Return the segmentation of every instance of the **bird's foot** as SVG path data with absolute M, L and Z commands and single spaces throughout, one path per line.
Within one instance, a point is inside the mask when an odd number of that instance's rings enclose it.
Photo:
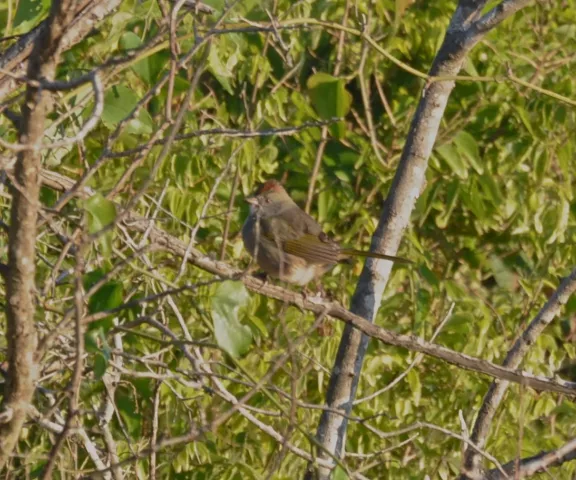
M 316 291 L 312 291 L 308 286 L 305 286 L 302 291 L 303 296 L 305 300 L 322 300 L 331 299 L 331 297 L 326 294 L 326 292 L 321 284 L 316 284 Z
M 262 281 L 262 284 L 259 289 L 260 290 L 266 286 L 269 282 L 269 277 L 267 273 L 265 272 L 256 272 L 253 276 L 258 279 Z

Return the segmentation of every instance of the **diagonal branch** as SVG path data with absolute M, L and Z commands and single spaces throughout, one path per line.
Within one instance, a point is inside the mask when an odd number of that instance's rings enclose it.
M 310 300 L 301 295 L 277 286 L 267 284 L 263 285 L 261 280 L 247 275 L 225 263 L 214 260 L 191 247 L 189 251 L 189 262 L 204 270 L 224 278 L 241 279 L 248 288 L 261 294 L 289 303 L 318 314 L 326 314 L 344 321 L 350 326 L 383 343 L 406 348 L 412 351 L 420 352 L 466 369 L 479 372 L 525 385 L 538 390 L 545 390 L 572 395 L 576 394 L 576 384 L 559 379 L 549 379 L 503 367 L 426 341 L 418 337 L 399 334 L 378 326 L 353 313 L 336 303 Z M 179 257 L 183 257 L 188 249 L 185 243 L 154 226 L 150 227 L 150 221 L 132 215 L 124 221 L 129 228 L 144 233 L 148 230 L 151 242 Z M 102 311 L 102 315 L 109 314 Z
M 447 362 L 459 367 L 485 374 L 497 378 L 515 382 L 542 391 L 548 391 L 572 395 L 576 394 L 576 382 L 570 382 L 558 378 L 552 379 L 533 375 L 529 373 L 508 368 L 436 345 L 419 337 L 399 334 L 373 324 L 336 303 L 332 302 L 315 301 L 285 288 L 267 283 L 263 285 L 260 279 L 250 276 L 224 262 L 218 261 L 192 247 L 188 250 L 188 262 L 201 269 L 223 279 L 236 279 L 242 281 L 248 289 L 258 293 L 299 307 L 316 314 L 325 314 L 343 321 L 352 327 L 383 343 L 422 353 Z M 145 234 L 154 248 L 164 250 L 182 259 L 189 247 L 186 243 L 155 226 L 153 220 L 129 212 L 123 220 L 123 225 L 130 230 Z M 42 174 L 42 182 L 51 188 L 64 191 L 75 186 L 75 181 L 69 177 L 43 169 Z M 122 307 L 113 310 L 101 312 L 92 316 L 91 321 L 96 321 L 108 315 L 118 313 Z M 94 193 L 87 188 L 81 193 L 87 197 Z M 132 308 L 135 304 L 127 303 L 124 308 Z M 188 287 L 184 286 L 177 290 L 184 292 Z M 338 409 L 333 409 L 334 414 L 341 415 Z
M 568 277 L 563 280 L 558 288 L 510 349 L 503 363 L 503 367 L 514 369 L 518 367 L 529 349 L 535 342 L 538 337 L 556 316 L 562 305 L 566 303 L 576 288 L 576 268 Z M 509 386 L 509 382 L 496 380 L 491 385 L 485 397 L 477 418 L 471 437 L 472 441 L 481 448 L 485 447 L 491 424 L 497 409 L 503 398 Z M 463 479 L 470 478 L 475 478 L 478 474 L 480 458 L 474 452 L 467 450 L 465 456 Z
M 546 472 L 548 468 L 562 465 L 564 463 L 576 459 L 576 439 L 572 439 L 560 448 L 522 459 L 518 461 L 514 460 L 502 466 L 502 468 L 510 478 L 519 479 L 531 476 L 537 473 L 542 473 Z M 501 471 L 495 469 L 487 472 L 484 478 L 487 480 L 500 480 L 505 478 Z
M 528 5 L 533 0 L 504 0 L 476 21 L 474 25 L 474 34 L 483 34 L 491 30 L 518 11 Z

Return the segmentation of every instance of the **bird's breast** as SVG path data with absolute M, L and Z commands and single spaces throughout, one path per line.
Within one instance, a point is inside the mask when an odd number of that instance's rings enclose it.
M 289 283 L 303 286 L 307 284 L 323 273 L 318 270 L 319 266 L 307 264 L 308 265 L 292 265 L 287 268 L 288 271 L 284 272 L 281 276 L 281 279 Z

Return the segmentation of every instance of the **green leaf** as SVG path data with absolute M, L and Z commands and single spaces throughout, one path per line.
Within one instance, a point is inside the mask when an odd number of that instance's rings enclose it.
M 424 265 L 420 265 L 418 268 L 419 273 L 430 285 L 434 287 L 438 287 L 440 283 L 439 279 L 437 277 L 434 272 Z
M 499 185 L 491 174 L 488 173 L 481 176 L 479 180 L 479 185 L 487 199 L 489 199 L 492 204 L 497 207 L 500 207 L 504 201 L 504 198 L 500 189 Z
M 106 371 L 107 367 L 109 363 L 109 359 L 101 353 L 97 353 L 94 358 L 94 364 L 93 368 L 94 374 L 96 380 L 100 380 L 104 375 Z
M 143 422 L 143 416 L 135 397 L 134 392 L 131 388 L 130 390 L 119 388 L 116 393 L 116 405 L 128 429 L 129 434 L 134 438 L 138 438 L 142 435 L 141 431 Z
M 113 309 L 121 305 L 123 300 L 123 287 L 121 283 L 116 281 L 109 281 L 96 291 L 90 298 L 88 302 L 88 311 L 92 314 Z
M 114 203 L 104 198 L 101 194 L 97 193 L 84 202 L 85 216 L 89 232 L 92 234 L 100 231 L 107 226 L 113 223 L 116 218 L 116 208 Z M 102 249 L 102 253 L 108 257 L 112 254 L 112 242 L 114 231 L 112 230 L 100 236 L 98 243 Z
M 517 289 L 517 281 L 516 276 L 513 271 L 508 268 L 501 259 L 494 255 L 491 255 L 489 261 L 490 267 L 498 285 L 506 290 L 513 291 Z
M 445 204 L 442 204 L 442 213 L 438 214 L 436 218 L 436 224 L 439 228 L 443 229 L 447 227 L 450 218 L 458 202 L 460 196 L 461 182 L 455 180 L 447 186 L 446 191 L 446 200 Z
M 106 339 L 106 335 L 103 328 L 101 326 L 100 321 L 98 328 L 93 328 L 94 324 L 89 325 L 93 327 L 87 331 L 84 336 L 86 351 L 91 353 L 95 353 L 95 355 L 91 356 L 93 363 L 93 369 L 96 380 L 100 380 L 105 373 L 111 357 L 111 351 Z
M 542 182 L 548 176 L 551 160 L 550 156 L 547 149 L 538 149 L 534 157 L 534 165 L 533 170 L 536 178 L 538 182 Z
M 469 190 L 463 189 L 462 194 L 462 198 L 466 205 L 474 214 L 479 219 L 485 221 L 487 214 L 482 197 L 480 193 L 476 179 L 471 179 Z
M 107 127 L 112 128 L 127 117 L 134 109 L 138 103 L 139 99 L 134 91 L 122 85 L 117 85 L 106 92 L 105 96 L 104 109 L 102 115 L 102 121 Z M 138 134 L 148 134 L 152 133 L 153 123 L 151 116 L 145 109 L 141 109 L 135 117 L 129 121 L 126 128 L 126 132 Z
M 50 0 L 20 0 L 17 4 L 18 7 L 13 22 L 13 27 L 20 27 L 17 31 L 30 29 L 38 20 L 48 12 L 51 3 Z
M 349 477 L 345 471 L 339 466 L 337 466 L 334 470 L 333 479 L 336 480 L 349 480 Z
M 467 167 L 462 157 L 458 151 L 454 146 L 448 144 L 444 144 L 436 148 L 436 152 L 442 157 L 451 169 L 456 175 L 462 179 L 467 179 L 468 175 Z
M 318 114 L 322 119 L 329 120 L 335 118 L 345 117 L 350 110 L 352 99 L 351 94 L 346 90 L 344 80 L 325 73 L 316 73 L 309 78 L 307 82 L 308 92 L 313 106 Z M 333 135 L 338 138 L 344 137 L 346 130 L 344 122 L 340 122 L 331 126 L 330 130 Z
M 119 41 L 119 45 L 122 50 L 127 52 L 138 48 L 143 44 L 139 36 L 132 32 L 125 32 L 121 37 Z M 133 70 L 148 86 L 151 82 L 151 76 L 148 56 L 136 62 L 132 67 Z
M 475 169 L 477 173 L 481 174 L 485 171 L 481 161 L 478 145 L 474 137 L 466 131 L 460 131 L 453 140 L 459 153 L 465 157 L 470 165 Z
M 232 86 L 231 80 L 234 76 L 228 67 L 223 63 L 218 55 L 216 48 L 211 48 L 208 58 L 208 68 L 212 73 L 224 89 L 232 96 L 234 92 Z
M 84 208 L 87 213 L 87 217 L 89 232 L 92 234 L 113 223 L 116 217 L 116 205 L 111 201 L 106 199 L 99 193 L 97 193 L 84 202 Z
M 395 0 L 395 24 L 397 24 L 404 14 L 405 10 L 413 3 L 413 0 Z
M 249 295 L 242 282 L 227 281 L 220 284 L 217 289 L 211 300 L 211 306 L 215 337 L 218 344 L 221 347 L 233 357 L 238 357 L 247 352 L 252 342 L 252 334 L 250 328 L 242 324 L 239 319 L 239 310 L 247 304 L 249 300 Z
M 327 218 L 331 199 L 331 195 L 327 191 L 323 190 L 318 194 L 317 207 L 318 212 L 317 217 L 319 222 L 325 222 Z
M 115 281 L 111 281 L 106 283 L 91 296 L 88 302 L 88 312 L 92 314 L 95 313 L 111 310 L 120 306 L 123 302 L 124 293 L 122 283 Z M 113 320 L 113 316 L 110 315 L 100 320 L 90 323 L 89 330 L 100 330 L 104 333 L 108 332 L 114 325 Z
M 475 76 L 479 76 L 479 74 L 474 65 L 473 60 L 469 57 L 471 56 L 466 56 L 463 64 L 462 68 L 468 75 Z
M 460 299 L 466 298 L 467 294 L 465 290 L 463 285 L 457 282 L 448 279 L 445 283 L 446 292 L 451 300 L 456 301 Z
M 262 319 L 255 315 L 249 315 L 249 320 L 263 337 L 268 337 L 268 330 L 265 324 L 262 320 Z
M 99 342 L 98 344 L 99 336 L 99 331 L 95 329 L 94 330 L 90 330 L 85 333 L 84 339 L 85 343 L 85 347 L 88 352 L 99 352 Z
M 518 106 L 516 105 L 515 104 L 514 109 L 518 115 L 519 118 L 530 134 L 534 137 L 535 137 L 535 133 L 532 127 L 532 125 L 527 112 L 522 106 Z
M 475 324 L 475 319 L 472 313 L 468 312 L 458 312 L 451 315 L 446 328 L 446 333 L 451 334 L 458 333 L 462 334 L 466 334 L 470 332 L 471 327 Z
M 546 241 L 547 246 L 556 242 L 564 242 L 565 238 L 565 233 L 568 225 L 570 210 L 570 204 L 566 199 L 562 199 L 554 208 L 554 215 L 550 215 L 548 218 L 554 222 L 551 229 L 551 233 L 549 237 Z
M 420 402 L 422 390 L 422 387 L 419 374 L 414 368 L 408 372 L 407 379 L 409 385 L 412 392 L 412 398 L 416 406 L 418 406 Z

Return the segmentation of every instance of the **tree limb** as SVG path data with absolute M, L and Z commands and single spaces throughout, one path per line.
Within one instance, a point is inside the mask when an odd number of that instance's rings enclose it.
M 576 288 L 576 269 L 574 269 L 569 277 L 565 278 L 554 293 L 510 349 L 503 363 L 504 367 L 514 369 L 518 368 L 527 351 L 535 342 L 538 337 L 556 316 L 562 305 L 566 303 Z M 485 397 L 472 432 L 471 440 L 481 448 L 485 447 L 491 424 L 497 409 L 503 398 L 509 386 L 509 382 L 496 380 L 491 385 Z M 473 451 L 467 450 L 465 455 L 464 470 L 461 479 L 476 478 L 479 474 L 480 467 L 479 463 L 481 459 Z
M 261 279 L 248 275 L 224 262 L 218 261 L 191 246 L 188 255 L 188 263 L 224 279 L 234 279 L 242 281 L 248 289 L 263 295 L 288 303 L 317 314 L 327 314 L 344 322 L 383 343 L 400 347 L 425 354 L 463 368 L 524 385 L 540 391 L 548 391 L 570 395 L 576 395 L 576 382 L 571 382 L 556 378 L 552 379 L 508 368 L 442 347 L 415 336 L 399 334 L 371 323 L 334 302 L 315 301 L 285 288 L 271 284 L 263 284 Z M 155 226 L 153 221 L 129 212 L 122 222 L 130 230 L 146 234 L 155 249 L 161 249 L 181 258 L 185 256 L 188 244 Z M 76 182 L 72 179 L 58 173 L 42 169 L 42 182 L 51 188 L 63 191 L 73 187 Z M 103 312 L 93 315 L 92 322 L 119 311 L 121 308 Z M 81 197 L 87 198 L 94 193 L 86 186 L 80 193 Z M 339 416 L 339 409 L 332 410 Z M 131 308 L 134 304 L 125 304 Z
M 426 84 L 411 126 L 395 176 L 371 244 L 372 251 L 394 255 L 398 249 L 404 230 L 407 226 L 417 198 L 423 188 L 427 165 L 450 94 L 455 85 L 454 81 L 439 81 Z M 326 458 L 324 452 L 328 451 L 340 458 L 344 449 L 348 415 L 352 408 L 369 339 L 349 323 L 344 331 L 332 372 L 326 398 L 327 410 L 323 411 L 317 431 L 317 438 L 323 448 L 317 454 L 322 458 Z M 467 54 L 481 39 L 487 30 L 473 30 L 487 1 L 460 0 L 452 19 L 445 38 L 429 72 L 430 76 L 440 77 L 457 75 Z M 361 274 L 351 305 L 351 312 L 373 323 L 392 267 L 392 262 L 368 259 Z M 331 473 L 329 469 L 318 469 L 310 468 L 306 478 L 311 480 L 317 473 L 319 479 L 328 479 Z M 506 13 L 498 16 L 498 20 L 491 24 L 490 29 L 515 10 L 508 6 Z M 333 409 L 341 409 L 344 415 L 334 414 Z
M 533 1 L 531 0 L 504 0 L 474 23 L 474 34 L 483 34 L 498 26 L 503 21 Z
M 522 459 L 518 461 L 514 460 L 502 466 L 502 468 L 510 478 L 519 479 L 531 476 L 537 473 L 545 472 L 548 468 L 561 465 L 566 462 L 576 459 L 576 439 L 572 439 L 560 448 Z M 487 472 L 483 478 L 487 480 L 501 480 L 505 478 L 501 471 L 495 469 Z
M 75 12 L 62 39 L 60 48 L 64 51 L 83 40 L 99 22 L 119 6 L 122 0 L 82 0 L 75 3 L 73 7 Z M 19 85 L 14 76 L 21 75 L 24 71 L 24 66 L 32 51 L 34 43 L 43 33 L 47 27 L 49 18 L 41 23 L 30 32 L 19 38 L 17 42 L 0 55 L 0 69 L 11 71 L 12 75 L 0 74 L 0 99 L 4 98 Z
M 247 275 L 223 262 L 215 261 L 192 247 L 189 254 L 189 262 L 202 269 L 224 278 L 239 279 L 250 289 L 261 294 L 289 303 L 318 314 L 326 313 L 331 316 L 344 321 L 350 326 L 383 343 L 406 348 L 412 351 L 421 352 L 466 369 L 483 373 L 491 376 L 516 382 L 538 390 L 545 390 L 572 395 L 576 395 L 576 382 L 570 382 L 559 379 L 549 379 L 522 372 L 504 368 L 495 364 L 433 344 L 415 336 L 402 335 L 380 327 L 349 311 L 337 303 L 311 300 L 298 293 L 292 292 L 284 288 L 269 284 L 263 285 L 261 280 Z M 132 215 L 124 221 L 130 229 L 148 233 L 152 243 L 182 258 L 188 249 L 185 243 L 154 226 L 150 227 L 150 222 L 146 219 Z
M 9 239 L 9 271 L 6 283 L 7 295 L 7 309 L 8 375 L 2 407 L 3 413 L 7 415 L 0 424 L 0 468 L 5 467 L 16 444 L 32 398 L 38 373 L 38 367 L 34 359 L 37 343 L 37 337 L 34 320 L 35 306 L 35 249 L 39 199 L 39 175 L 41 167 L 41 153 L 36 147 L 19 152 L 15 168 L 14 179 L 11 185 L 12 200 Z M 73 16 L 75 0 L 55 0 L 45 27 L 38 36 L 29 60 L 27 76 L 31 80 L 53 79 L 59 59 L 63 35 Z M 50 93 L 28 84 L 26 94 L 26 99 L 23 107 L 22 128 L 20 132 L 20 143 L 33 147 L 39 145 L 44 134 L 44 125 L 50 102 Z

